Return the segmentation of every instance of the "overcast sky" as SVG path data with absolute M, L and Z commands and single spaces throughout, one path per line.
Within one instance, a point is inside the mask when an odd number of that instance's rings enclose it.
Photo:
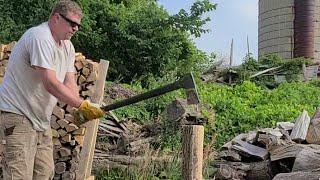
M 240 64 L 247 53 L 247 35 L 249 40 L 249 48 L 254 57 L 257 58 L 258 40 L 258 0 L 211 0 L 211 2 L 218 4 L 217 9 L 205 15 L 211 17 L 211 22 L 208 23 L 206 27 L 210 29 L 210 33 L 205 34 L 194 40 L 198 48 L 208 53 L 215 52 L 225 57 L 229 57 L 232 37 L 234 42 L 234 49 L 233 54 L 234 64 Z M 158 3 L 164 7 L 171 14 L 176 14 L 181 9 L 189 10 L 191 6 L 196 0 L 159 0 Z

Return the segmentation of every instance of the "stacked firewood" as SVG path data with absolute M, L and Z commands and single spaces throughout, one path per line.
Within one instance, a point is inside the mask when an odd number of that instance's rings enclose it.
M 106 114 L 105 119 L 100 121 L 98 135 L 98 141 L 96 145 L 96 149 L 95 158 L 98 159 L 102 157 L 106 157 L 106 154 L 119 155 L 128 155 L 135 156 L 140 154 L 145 151 L 152 139 L 147 133 L 146 126 L 133 121 L 130 119 L 120 119 L 111 111 Z M 106 104 L 110 104 L 117 100 L 122 99 L 126 99 L 131 97 L 137 94 L 137 93 L 131 90 L 125 88 L 118 84 L 113 83 L 108 85 L 105 89 L 105 94 L 104 101 Z M 104 139 L 100 142 L 99 139 Z
M 159 124 L 153 126 L 152 128 L 151 125 L 141 125 L 132 121 L 133 120 L 126 119 L 119 122 L 109 114 L 105 122 L 104 120 L 100 122 L 99 127 L 98 138 L 95 150 L 93 166 L 97 169 L 114 168 L 123 168 L 125 169 L 129 166 L 139 166 L 142 162 L 153 161 L 166 161 L 172 157 L 161 158 L 157 157 L 146 157 L 146 154 L 155 151 L 155 144 L 159 144 L 159 138 L 157 133 L 149 133 L 152 131 L 156 131 L 159 125 Z
M 13 48 L 16 43 L 15 41 L 13 42 L 12 42 L 8 44 L 0 44 L 0 85 L 3 81 L 3 79 L 5 72 L 5 70 L 7 66 L 9 59 L 10 54 Z
M 96 145 L 96 151 L 101 153 L 114 154 L 129 155 L 127 154 L 133 155 L 137 155 L 144 151 L 152 140 L 152 137 L 148 136 L 144 130 L 144 126 L 140 125 L 136 123 L 131 120 L 126 120 L 119 122 L 116 117 L 112 113 L 111 117 L 109 114 L 106 118 L 106 120 L 102 120 L 99 125 L 99 129 L 98 134 L 99 138 L 109 139 L 105 141 Z M 99 157 L 99 154 L 95 153 L 95 157 Z
M 215 177 L 217 179 L 227 179 L 268 180 L 272 179 L 277 180 L 299 180 L 303 177 L 305 177 L 309 180 L 313 179 L 318 180 L 320 176 L 320 110 L 318 109 L 314 116 L 310 119 L 307 112 L 303 111 L 299 117 L 295 121 L 295 123 L 285 122 L 277 123 L 277 128 L 268 128 L 250 132 L 245 134 L 240 134 L 231 141 L 227 143 L 222 147 L 217 159 L 214 163 L 214 165 L 218 170 Z
M 76 179 L 76 173 L 79 167 L 80 157 L 80 153 L 83 146 L 85 133 L 86 130 L 85 127 L 76 122 L 73 115 L 75 108 L 72 107 L 59 101 L 54 109 L 51 119 L 51 124 L 53 137 L 54 149 L 55 171 L 55 175 L 54 179 Z M 94 90 L 94 86 L 98 76 L 98 63 L 92 61 L 85 58 L 81 53 L 77 53 L 76 56 L 75 67 L 77 71 L 76 79 L 78 84 L 80 96 L 85 99 L 89 99 L 93 96 Z

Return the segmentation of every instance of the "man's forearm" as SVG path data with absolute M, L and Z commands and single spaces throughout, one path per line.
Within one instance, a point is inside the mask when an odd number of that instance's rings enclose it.
M 61 82 L 57 80 L 55 71 L 52 70 L 39 67 L 36 67 L 36 69 L 41 77 L 42 77 L 42 82 L 46 90 L 51 94 L 61 101 L 66 103 L 74 107 L 78 108 L 81 104 L 83 100 L 79 97 L 79 93 L 73 88 L 68 87 L 68 86 Z M 65 81 L 65 83 L 72 86 L 76 86 L 75 78 L 74 80 L 70 79 L 75 77 L 67 73 Z
M 79 97 L 79 89 L 77 85 L 75 84 L 67 84 L 63 83 L 66 87 L 70 89 L 71 92 L 72 90 L 72 92 L 75 96 Z
M 74 107 L 78 108 L 83 100 L 79 97 L 79 93 L 75 93 L 77 92 L 75 90 L 70 88 L 62 83 L 61 83 L 57 81 L 56 82 L 46 83 L 45 87 L 47 91 L 61 101 L 66 103 Z

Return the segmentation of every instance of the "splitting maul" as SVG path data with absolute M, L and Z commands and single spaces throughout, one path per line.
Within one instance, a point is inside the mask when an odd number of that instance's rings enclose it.
M 194 80 L 192 73 L 189 73 L 175 82 L 152 90 L 126 99 L 120 101 L 112 104 L 101 107 L 101 109 L 105 111 L 109 111 L 129 105 L 148 99 L 162 95 L 172 91 L 177 90 L 182 88 L 185 89 L 187 96 L 187 103 L 190 104 L 199 104 L 200 102 L 195 81 Z

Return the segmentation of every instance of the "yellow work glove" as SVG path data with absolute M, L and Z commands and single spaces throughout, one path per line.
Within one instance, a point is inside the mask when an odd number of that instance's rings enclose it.
M 105 114 L 103 110 L 102 110 L 98 104 L 91 103 L 89 100 L 84 100 L 81 104 L 79 108 L 74 112 L 74 116 L 77 124 L 80 125 L 91 120 L 103 117 Z

